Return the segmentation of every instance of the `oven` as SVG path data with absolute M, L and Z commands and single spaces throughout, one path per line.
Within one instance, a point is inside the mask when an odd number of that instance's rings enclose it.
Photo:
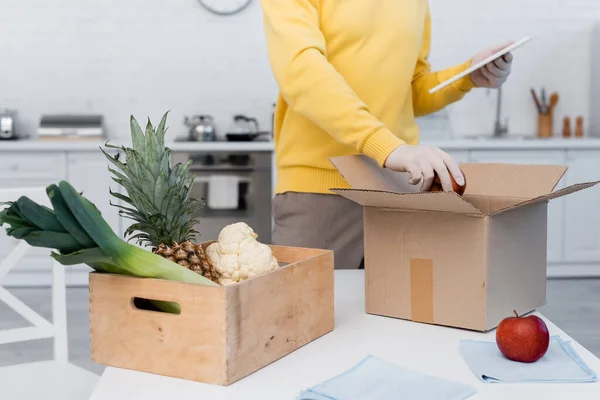
M 216 240 L 221 229 L 227 225 L 237 222 L 244 222 L 251 226 L 258 235 L 258 240 L 263 243 L 270 244 L 271 238 L 272 216 L 271 212 L 272 196 L 272 154 L 267 152 L 179 152 L 173 151 L 173 159 L 175 163 L 185 163 L 191 160 L 190 172 L 196 176 L 191 193 L 192 197 L 204 199 L 205 205 L 199 212 L 199 223 L 195 228 L 200 234 L 198 241 Z

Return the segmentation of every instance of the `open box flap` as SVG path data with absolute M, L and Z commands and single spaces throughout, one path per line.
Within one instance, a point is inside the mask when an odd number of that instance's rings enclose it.
M 427 193 L 419 192 L 419 185 L 410 185 L 409 180 L 409 174 L 396 172 L 381 167 L 372 159 L 363 155 L 353 155 L 329 158 L 331 162 L 347 181 L 352 189 L 331 188 L 330 190 L 363 206 L 408 210 L 439 211 L 483 215 L 481 211 L 454 192 L 442 193 Z
M 400 193 L 415 192 L 419 188 L 408 183 L 408 173 L 395 172 L 385 168 L 381 168 L 374 160 L 364 155 L 354 155 L 352 156 L 331 157 L 330 161 L 352 188 L 357 189 L 384 191 Z
M 465 201 L 457 194 L 453 192 L 425 193 L 399 193 L 375 190 L 347 189 L 330 189 L 334 192 L 365 207 L 376 207 L 412 211 L 431 211 L 448 212 L 473 215 L 483 215 L 482 212 L 471 204 Z
M 527 200 L 514 205 L 503 208 L 492 213 L 489 215 L 497 215 L 516 208 L 534 204 L 541 202 L 546 201 L 565 196 L 569 194 L 589 188 L 594 186 L 600 182 L 599 180 L 595 182 L 591 182 L 575 184 L 552 193 L 537 197 L 533 199 Z
M 553 165 L 533 165 L 486 163 L 461 163 L 460 166 L 466 176 L 467 186 L 464 195 L 473 195 L 497 197 L 506 197 L 526 199 L 534 199 L 551 193 L 567 170 L 567 166 Z

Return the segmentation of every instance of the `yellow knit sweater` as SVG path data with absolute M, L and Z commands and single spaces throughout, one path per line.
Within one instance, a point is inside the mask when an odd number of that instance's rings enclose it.
M 261 0 L 268 53 L 273 73 L 280 90 L 275 113 L 274 129 L 277 175 L 276 193 L 290 192 L 330 193 L 331 187 L 348 187 L 347 183 L 329 162 L 330 157 L 355 154 L 365 154 L 383 165 L 389 154 L 402 143 L 417 144 L 420 136 L 414 117 L 437 111 L 462 98 L 474 86 L 469 76 L 433 94 L 427 90 L 469 67 L 470 61 L 439 72 L 431 72 L 428 60 L 430 45 L 430 14 L 427 0 Z

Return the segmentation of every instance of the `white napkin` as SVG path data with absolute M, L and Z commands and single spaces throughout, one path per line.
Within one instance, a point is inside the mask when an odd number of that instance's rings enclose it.
M 208 198 L 208 207 L 212 209 L 237 209 L 238 205 L 238 192 L 239 176 L 233 175 L 215 174 L 217 175 L 211 175 L 209 179 Z
M 473 396 L 477 391 L 473 388 L 461 383 L 446 380 L 405 369 L 382 359 L 369 355 L 351 369 L 339 375 L 300 393 L 295 400 L 397 400 L 401 399 L 420 400 L 463 400 Z
M 597 375 L 584 362 L 575 351 L 569 342 L 563 341 L 559 336 L 553 336 L 546 354 L 540 359 L 533 363 L 523 363 L 512 361 L 503 356 L 495 342 L 486 342 L 467 340 L 462 340 L 460 344 L 460 350 L 463 357 L 471 369 L 481 381 L 490 383 L 507 382 L 558 382 L 562 383 L 577 382 L 597 382 Z

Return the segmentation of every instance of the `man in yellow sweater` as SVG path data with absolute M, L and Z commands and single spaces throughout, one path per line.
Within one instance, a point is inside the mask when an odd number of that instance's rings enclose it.
M 274 223 L 273 244 L 332 249 L 335 253 L 335 267 L 345 269 L 362 268 L 363 252 L 362 207 L 329 191 L 331 187 L 343 188 L 349 185 L 329 161 L 330 157 L 364 153 L 382 167 L 409 173 L 411 184 L 421 184 L 422 191 L 428 189 L 436 171 L 445 190 L 451 190 L 450 173 L 461 186 L 462 178 L 457 162 L 440 149 L 419 145 L 419 132 L 414 118 L 434 112 L 461 99 L 474 87 L 499 87 L 509 76 L 512 58 L 510 54 L 433 94 L 428 93 L 431 88 L 493 54 L 503 46 L 483 51 L 461 65 L 438 72 L 431 72 L 428 60 L 430 45 L 430 12 L 427 0 L 261 0 L 269 58 L 280 92 L 275 112 L 274 131 L 277 172 L 276 194 L 273 206 Z

